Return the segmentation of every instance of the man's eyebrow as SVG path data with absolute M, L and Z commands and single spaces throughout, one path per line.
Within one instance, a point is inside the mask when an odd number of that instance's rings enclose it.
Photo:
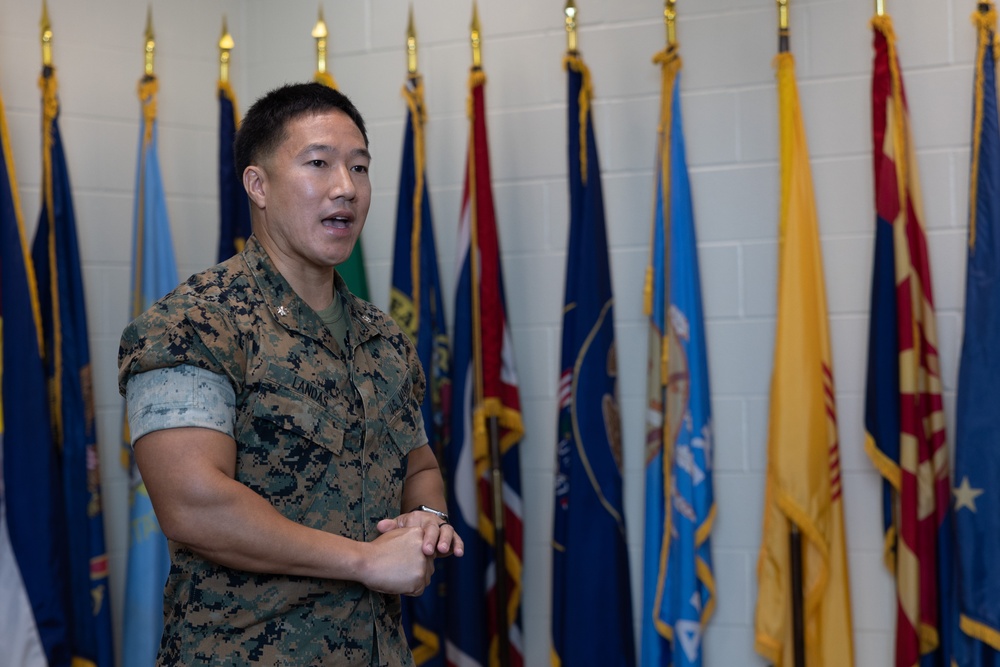
M 304 155 L 315 151 L 326 152 L 338 152 L 338 150 L 327 144 L 316 143 L 306 146 L 300 153 Z M 370 152 L 365 147 L 359 147 L 352 150 L 347 154 L 351 157 L 362 157 L 371 160 L 372 158 Z

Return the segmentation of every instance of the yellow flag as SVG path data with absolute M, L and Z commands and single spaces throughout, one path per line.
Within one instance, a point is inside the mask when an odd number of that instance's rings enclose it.
M 767 475 L 762 540 L 758 563 L 758 593 L 756 613 L 756 650 L 776 667 L 793 666 L 792 608 L 789 533 L 794 523 L 802 535 L 802 578 L 806 663 L 811 667 L 850 667 L 854 663 L 835 398 L 822 261 L 807 145 L 800 111 L 792 54 L 780 53 L 777 58 L 780 135 L 781 193 L 777 333 L 770 399 Z

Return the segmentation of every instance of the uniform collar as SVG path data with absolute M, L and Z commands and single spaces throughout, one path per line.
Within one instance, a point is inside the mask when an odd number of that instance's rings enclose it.
M 320 341 L 333 351 L 340 349 L 317 313 L 297 294 L 277 268 L 254 234 L 247 239 L 242 255 L 257 284 L 264 301 L 273 318 L 287 329 Z M 377 311 L 373 306 L 351 294 L 344 280 L 337 272 L 335 278 L 335 289 L 343 299 L 347 318 L 348 340 L 355 344 L 360 344 L 379 334 Z

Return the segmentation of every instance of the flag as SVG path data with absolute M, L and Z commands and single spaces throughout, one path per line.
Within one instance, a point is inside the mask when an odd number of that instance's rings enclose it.
M 5 663 L 25 667 L 69 664 L 72 657 L 69 566 L 64 504 L 57 451 L 51 434 L 45 371 L 42 358 L 41 317 L 34 272 L 28 252 L 4 107 L 0 98 L 0 138 L 3 154 L 0 170 L 0 302 L 2 400 L 0 404 L 0 583 L 0 649 Z
M 237 174 L 233 149 L 234 138 L 239 122 L 239 116 L 235 95 L 228 81 L 220 81 L 218 85 L 219 106 L 220 110 L 219 123 L 219 178 L 220 230 L 218 254 L 218 261 L 221 262 L 242 251 L 245 242 L 251 233 L 249 201 L 242 182 L 242 174 Z
M 336 267 L 337 271 L 344 280 L 353 294 L 365 300 L 369 300 L 369 293 L 363 257 L 362 243 L 359 237 L 348 259 L 342 264 Z M 336 82 L 330 73 L 317 70 L 314 75 L 314 81 L 334 89 L 338 88 Z
M 108 558 L 105 543 L 93 391 L 85 302 L 70 181 L 58 123 L 59 107 L 55 69 L 46 66 L 39 81 L 43 92 L 42 155 L 43 172 L 41 210 L 32 252 L 37 279 L 54 440 L 62 453 L 62 476 L 67 520 L 72 607 L 72 654 L 75 662 L 94 667 L 112 666 L 114 659 L 108 579 Z
M 656 199 L 645 295 L 646 313 L 649 317 L 647 437 L 646 442 L 646 505 L 641 653 L 643 666 L 702 666 L 703 633 L 715 607 L 715 588 L 709 539 L 716 513 L 712 477 L 712 442 L 710 393 L 698 258 L 680 102 L 680 70 L 683 63 L 673 46 L 655 57 L 663 72 L 656 178 Z
M 428 384 L 421 408 L 428 440 L 439 462 L 443 461 L 450 407 L 450 353 L 438 271 L 437 256 L 425 168 L 423 88 L 419 78 L 411 77 L 401 92 L 408 105 L 408 118 L 404 137 L 400 176 L 390 306 L 390 314 L 415 344 Z M 439 564 L 429 585 L 420 597 L 403 597 L 404 627 L 417 666 L 444 667 L 445 577 L 443 564 Z
M 563 320 L 557 439 L 553 544 L 552 635 L 552 666 L 594 664 L 631 667 L 635 660 L 627 538 L 623 506 L 621 426 L 618 402 L 613 300 L 599 162 L 591 112 L 592 87 L 589 70 L 579 56 L 571 52 L 564 61 L 568 74 L 568 135 L 570 222 Z
M 803 620 L 806 663 L 812 667 L 848 667 L 853 664 L 853 645 L 833 371 L 829 334 L 822 259 L 806 138 L 800 110 L 792 54 L 784 51 L 777 56 L 781 188 L 779 242 L 778 297 L 774 366 L 771 380 L 768 448 L 762 542 L 758 562 L 758 592 L 756 610 L 756 650 L 778 667 L 793 665 L 789 534 L 794 525 L 802 537 Z
M 993 405 L 1000 389 L 1000 312 L 996 307 L 1000 293 L 1000 130 L 997 105 L 995 38 L 997 15 L 992 3 L 984 4 L 972 17 L 978 29 L 974 105 L 964 336 L 959 369 L 956 417 L 954 512 L 959 580 L 958 590 L 962 649 L 958 667 L 1000 666 L 1000 491 L 994 483 L 1000 473 L 1000 414 Z
M 146 76 L 139 82 L 139 96 L 142 108 L 140 127 L 134 214 L 131 317 L 135 318 L 147 309 L 158 299 L 176 287 L 178 282 L 165 197 L 159 167 L 156 112 L 158 81 L 154 76 Z M 155 662 L 163 627 L 163 592 L 170 565 L 167 543 L 156 518 L 146 489 L 133 459 L 129 455 L 131 476 L 129 544 L 125 599 L 122 654 L 124 667 L 147 667 Z M 125 440 L 126 453 L 130 453 L 127 434 Z
M 522 514 L 520 482 L 519 445 L 524 433 L 509 324 L 507 320 L 498 239 L 490 176 L 484 94 L 485 74 L 475 67 L 470 76 L 470 133 L 458 241 L 458 263 L 453 350 L 451 441 L 446 455 L 448 502 L 452 524 L 465 544 L 465 556 L 448 564 L 448 618 L 446 654 L 449 666 L 497 666 L 500 645 L 499 628 L 506 625 L 511 667 L 523 666 L 523 644 L 521 625 Z M 496 563 L 497 527 L 494 517 L 494 502 L 497 495 L 502 496 L 503 560 Z M 495 488 L 491 465 L 491 443 L 499 450 L 502 488 Z M 496 614 L 498 595 L 506 615 Z M 490 438 L 493 425 L 497 438 Z
M 872 88 L 875 197 L 875 253 L 872 286 L 865 415 L 866 451 L 883 479 L 884 556 L 887 566 L 895 575 L 897 594 L 895 666 L 948 665 L 951 661 L 953 574 L 949 468 L 930 269 L 916 159 L 910 135 L 908 114 L 890 16 L 874 17 L 874 54 Z

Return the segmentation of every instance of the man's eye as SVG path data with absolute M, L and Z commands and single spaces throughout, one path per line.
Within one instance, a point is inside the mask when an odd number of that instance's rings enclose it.
M 309 162 L 310 165 L 316 167 L 322 167 L 326 165 L 326 161 L 319 159 L 314 159 Z
M 358 173 L 368 173 L 369 169 L 368 165 L 354 165 L 351 170 Z

